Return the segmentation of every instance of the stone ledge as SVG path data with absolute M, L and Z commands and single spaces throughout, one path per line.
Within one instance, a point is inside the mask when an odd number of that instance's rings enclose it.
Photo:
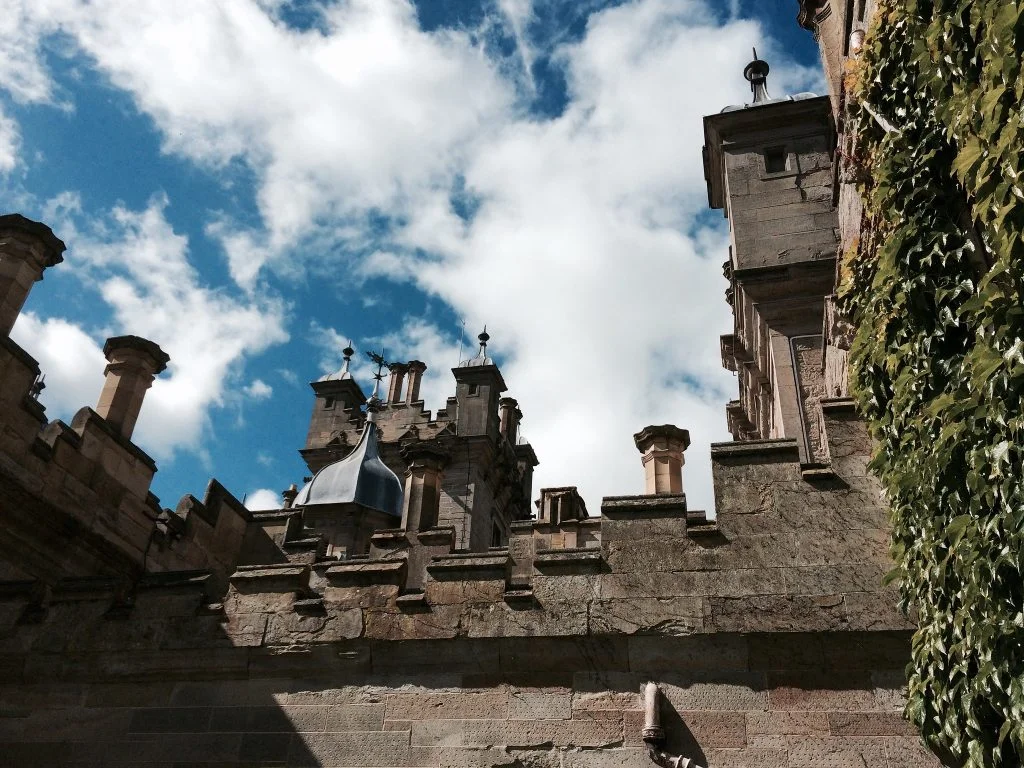
M 716 443 L 711 443 L 711 460 L 745 457 L 750 456 L 780 456 L 784 454 L 793 454 L 793 461 L 799 461 L 798 442 L 794 439 L 783 438 L 783 439 L 740 441 Z
M 400 586 L 405 582 L 406 559 L 402 559 L 341 563 L 327 567 L 324 575 L 333 586 L 362 586 L 380 584 L 396 584 Z
M 603 497 L 601 504 L 601 510 L 602 516 L 613 518 L 620 516 L 628 516 L 633 518 L 646 517 L 668 517 L 672 516 L 685 517 L 687 512 L 686 503 L 686 493 L 678 494 L 646 495 L 638 495 Z
M 244 587 L 249 590 L 286 591 L 297 591 L 306 589 L 309 584 L 310 569 L 308 565 L 296 565 L 285 564 L 246 566 L 241 566 L 228 578 L 231 585 L 237 588 Z
M 537 549 L 534 564 L 536 568 L 541 569 L 545 567 L 564 566 L 570 565 L 577 566 L 599 566 L 603 561 L 603 555 L 599 548 L 568 548 L 564 549 Z
M 468 578 L 481 578 L 483 574 L 494 573 L 499 578 L 503 578 L 509 561 L 508 552 L 494 555 L 485 555 L 470 553 L 451 554 L 432 558 L 426 569 L 435 578 L 439 576 L 449 579 L 464 575 Z
M 857 415 L 856 401 L 852 398 L 847 397 L 845 398 L 824 398 L 819 401 L 822 412 L 831 415 L 844 415 L 848 414 L 853 415 Z

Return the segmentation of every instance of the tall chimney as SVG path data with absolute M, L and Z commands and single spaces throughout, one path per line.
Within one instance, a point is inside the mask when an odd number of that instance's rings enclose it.
M 155 343 L 137 336 L 130 335 L 109 338 L 102 349 L 109 363 L 105 369 L 105 380 L 96 411 L 124 437 L 130 439 L 139 415 L 146 392 L 152 384 L 154 377 L 165 369 L 170 357 Z
M 683 454 L 690 443 L 690 437 L 687 430 L 666 424 L 648 426 L 634 435 L 635 444 L 642 455 L 642 461 L 645 471 L 645 495 L 683 493 L 682 476 Z
M 402 449 L 402 455 L 408 463 L 403 504 L 402 528 L 408 532 L 422 531 L 436 526 L 438 519 L 443 471 L 449 460 L 449 453 L 433 442 L 415 442 Z
M 405 401 L 408 405 L 420 400 L 420 388 L 423 374 L 427 367 L 422 361 L 414 360 L 407 363 L 408 374 L 407 391 Z
M 504 397 L 499 400 L 500 431 L 514 447 L 518 436 L 518 428 L 522 417 L 522 413 L 519 409 L 517 400 L 510 397 Z
M 387 396 L 387 403 L 398 403 L 402 402 L 402 387 L 405 375 L 408 369 L 407 364 L 401 363 L 391 364 L 390 372 L 389 385 Z
M 18 214 L 0 215 L 0 335 L 9 335 L 35 282 L 42 280 L 44 270 L 63 261 L 63 253 L 66 246 L 46 225 L 30 220 Z

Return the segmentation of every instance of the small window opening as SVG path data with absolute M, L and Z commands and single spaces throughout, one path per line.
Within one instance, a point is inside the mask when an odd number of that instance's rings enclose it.
M 778 173 L 787 170 L 787 153 L 785 147 L 769 147 L 764 150 L 765 168 L 767 173 Z
M 865 20 L 866 10 L 866 0 L 858 0 L 857 5 L 857 9 L 856 16 L 857 20 L 862 22 Z
M 479 394 L 479 385 L 475 383 L 469 384 L 468 396 L 475 396 Z
M 496 523 L 492 523 L 492 530 L 491 547 L 499 547 L 503 546 L 503 533 L 501 527 Z
M 334 409 L 335 405 L 335 397 L 324 397 L 324 409 Z

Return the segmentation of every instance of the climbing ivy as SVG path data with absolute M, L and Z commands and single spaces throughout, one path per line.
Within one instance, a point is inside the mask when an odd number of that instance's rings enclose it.
M 851 385 L 879 447 L 871 465 L 882 481 L 891 506 L 895 571 L 906 608 L 918 612 L 919 626 L 913 640 L 907 712 L 929 745 L 951 765 L 997 767 L 1020 766 L 1024 760 L 1024 347 L 1024 83 L 1021 66 L 1024 43 L 1024 0 L 880 0 L 874 23 L 850 78 L 848 127 L 855 137 L 852 164 L 865 204 L 861 240 L 843 257 L 839 302 L 857 329 L 851 351 Z

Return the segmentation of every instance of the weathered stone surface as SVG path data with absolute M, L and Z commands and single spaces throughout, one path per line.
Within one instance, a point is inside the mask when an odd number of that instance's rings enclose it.
M 591 633 L 620 633 L 629 635 L 637 633 L 650 633 L 670 635 L 687 635 L 704 630 L 704 603 L 701 597 L 672 597 L 668 598 L 635 598 L 616 600 L 596 600 L 591 604 L 590 629 Z
M 325 730 L 329 732 L 354 731 L 366 731 L 383 730 L 385 708 L 384 704 L 356 704 L 354 705 L 342 705 L 329 707 L 326 721 Z M 408 728 L 392 730 L 409 730 Z
M 770 710 L 870 711 L 875 708 L 874 689 L 868 673 L 842 672 L 826 673 L 805 672 L 801 673 L 774 673 L 768 675 Z
M 329 642 L 360 637 L 363 630 L 363 613 L 358 607 L 340 610 L 325 610 L 322 615 L 315 614 L 309 615 L 291 612 L 272 615 L 267 628 L 265 641 L 266 645 L 284 645 L 308 643 Z
M 693 636 L 677 637 L 633 635 L 629 639 L 629 668 L 637 671 L 667 669 L 700 669 L 747 670 L 749 663 L 748 641 L 746 637 L 728 634 L 711 635 L 702 634 Z
M 528 605 L 524 606 L 501 603 L 471 606 L 466 619 L 468 637 L 483 637 L 585 635 L 588 630 L 588 608 L 586 604 L 565 601 L 561 602 L 550 601 L 542 608 L 538 605 Z
M 916 730 L 901 714 L 890 712 L 829 712 L 828 716 L 829 730 L 832 735 L 839 736 L 901 736 L 909 738 L 916 738 Z
M 403 766 L 408 764 L 410 746 L 408 732 L 367 732 L 307 734 L 293 736 L 290 745 L 287 762 L 289 766 L 307 766 L 321 768 L 341 768 L 363 766 Z
M 829 733 L 829 714 L 824 712 L 794 711 L 773 711 L 750 712 L 746 713 L 746 729 L 748 735 L 824 735 Z
M 789 632 L 812 631 L 842 631 L 848 629 L 846 608 L 843 594 L 805 596 L 801 595 L 776 596 L 772 595 L 737 597 L 710 597 L 710 626 L 717 632 Z
M 569 691 L 557 693 L 543 693 L 526 690 L 514 690 L 509 692 L 508 701 L 508 716 L 512 719 L 528 719 L 535 720 L 558 719 L 569 719 L 572 713 L 571 702 L 572 697 Z
M 508 695 L 504 691 L 493 693 L 413 694 L 398 694 L 387 697 L 386 708 L 386 716 L 388 720 L 404 720 L 473 719 L 504 718 L 508 716 Z
M 794 768 L 823 768 L 828 765 L 837 768 L 850 768 L 885 764 L 886 756 L 884 744 L 881 739 L 857 739 L 837 737 L 799 737 L 789 736 L 789 755 L 790 765 Z

